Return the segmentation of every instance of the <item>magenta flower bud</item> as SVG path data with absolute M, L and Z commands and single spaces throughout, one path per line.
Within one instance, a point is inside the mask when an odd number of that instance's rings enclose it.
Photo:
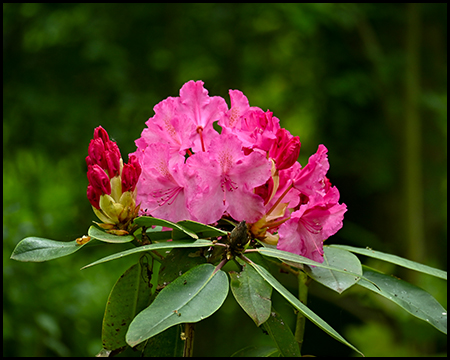
M 101 166 L 103 169 L 106 165 L 105 152 L 105 147 L 103 141 L 99 138 L 95 138 L 90 141 L 90 143 L 88 149 L 88 154 L 90 159 L 90 163 L 93 164 L 97 164 Z
M 88 167 L 94 165 L 94 163 L 90 157 L 91 156 L 87 156 L 85 160 L 86 160 L 86 163 Z
M 95 165 L 90 166 L 87 173 L 89 184 L 93 187 L 96 192 L 100 192 L 102 194 L 111 194 L 111 187 L 110 180 L 108 176 L 105 172 L 98 164 L 93 164 Z
M 269 156 L 275 160 L 276 166 L 278 170 L 286 169 L 292 166 L 297 160 L 299 155 L 300 149 L 300 141 L 298 136 L 293 137 L 286 129 L 282 128 L 277 131 L 277 142 L 273 144 L 269 152 Z
M 106 169 L 108 172 L 109 177 L 112 178 L 119 175 L 120 173 L 120 163 L 121 155 L 118 147 L 116 143 L 111 141 L 108 141 L 105 145 L 105 150 L 104 154 L 106 165 Z
M 132 155 L 129 158 L 129 163 L 124 165 L 122 171 L 122 192 L 130 191 L 134 191 L 136 186 L 137 182 L 142 170 L 138 160 L 137 160 L 136 156 Z
M 91 205 L 95 207 L 96 209 L 100 209 L 99 200 L 100 200 L 101 192 L 96 191 L 93 186 L 89 185 L 88 184 L 87 191 L 87 195 L 89 202 L 90 200 Z
M 94 139 L 96 139 L 100 138 L 105 144 L 110 141 L 109 136 L 105 129 L 101 126 L 100 126 L 94 129 Z

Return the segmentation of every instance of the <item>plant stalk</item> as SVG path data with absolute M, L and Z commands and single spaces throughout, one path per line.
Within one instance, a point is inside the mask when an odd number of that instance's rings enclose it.
M 183 352 L 183 357 L 191 357 L 193 356 L 194 336 L 194 323 L 185 323 L 185 331 L 184 329 L 185 342 Z
M 300 301 L 306 306 L 307 305 L 308 287 L 311 280 L 304 271 L 299 271 L 298 276 L 299 291 L 298 296 Z M 300 354 L 301 352 L 304 337 L 305 325 L 306 318 L 301 312 L 297 312 L 297 318 L 296 327 L 294 336 L 299 346 Z

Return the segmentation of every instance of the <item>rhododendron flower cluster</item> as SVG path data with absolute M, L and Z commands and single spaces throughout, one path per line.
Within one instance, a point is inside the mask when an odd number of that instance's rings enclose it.
M 155 115 L 146 122 L 147 127 L 136 142 L 137 149 L 130 157 L 130 162 L 140 164 L 142 171 L 136 186 L 140 215 L 150 215 L 172 221 L 192 220 L 212 225 L 222 218 L 230 218 L 238 222 L 245 221 L 254 237 L 280 249 L 304 256 L 319 262 L 323 262 L 323 241 L 341 229 L 346 205 L 338 203 L 339 195 L 337 188 L 332 186 L 326 175 L 329 167 L 326 147 L 321 145 L 304 168 L 297 161 L 300 149 L 299 137 L 291 135 L 288 130 L 280 127 L 279 120 L 272 113 L 250 105 L 245 95 L 240 90 L 229 90 L 231 107 L 219 96 L 209 96 L 201 81 L 190 81 L 181 88 L 179 97 L 168 97 L 154 107 Z M 105 179 L 99 179 L 97 192 L 90 197 L 95 199 L 100 189 L 104 194 L 108 194 L 108 185 Z M 117 173 L 116 167 L 105 161 L 105 167 L 110 177 Z
M 129 155 L 129 164 L 124 164 L 118 147 L 116 143 L 110 140 L 106 130 L 99 126 L 94 131 L 94 136 L 89 145 L 86 161 L 88 168 L 87 176 L 89 183 L 87 190 L 87 196 L 93 208 L 94 212 L 103 223 L 97 225 L 121 235 L 121 231 L 125 232 L 131 222 L 138 214 L 139 208 L 136 204 L 136 184 L 141 172 L 141 167 L 135 156 Z

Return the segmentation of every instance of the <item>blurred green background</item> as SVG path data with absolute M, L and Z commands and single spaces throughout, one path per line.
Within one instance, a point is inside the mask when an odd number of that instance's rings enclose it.
M 24 237 L 35 236 L 67 241 L 85 234 L 95 217 L 85 195 L 87 184 L 85 158 L 94 127 L 102 125 L 117 142 L 124 158 L 135 149 L 134 140 L 139 137 L 146 120 L 153 115 L 152 107 L 167 96 L 177 96 L 182 85 L 189 80 L 203 80 L 210 95 L 222 96 L 229 102 L 228 89 L 241 89 L 252 105 L 271 110 L 302 143 L 300 161 L 303 165 L 321 142 L 329 148 L 330 169 L 328 175 L 348 207 L 343 228 L 327 242 L 374 248 L 446 270 L 447 264 L 447 4 L 177 4 L 110 5 L 101 4 L 3 4 L 3 356 L 92 356 L 101 349 L 101 323 L 108 294 L 116 280 L 137 258 L 119 260 L 82 271 L 80 267 L 116 250 L 118 245 L 99 247 L 46 263 L 18 263 L 9 259 L 14 246 Z M 318 284 L 311 285 L 309 306 L 367 356 L 425 356 L 446 354 L 446 335 L 357 286 L 339 296 Z M 269 344 L 270 340 L 238 307 L 230 294 L 222 310 L 197 325 L 195 356 L 228 356 L 246 345 Z M 407 280 L 427 290 L 446 308 L 446 282 L 365 258 L 363 262 Z M 355 354 L 308 322 L 303 354 L 342 356 Z M 274 295 L 275 308 L 294 326 L 294 313 L 279 296 Z M 280 273 L 281 280 L 296 294 L 295 281 Z

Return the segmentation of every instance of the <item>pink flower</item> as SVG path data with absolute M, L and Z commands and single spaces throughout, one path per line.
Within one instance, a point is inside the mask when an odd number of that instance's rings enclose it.
M 195 132 L 191 133 L 190 139 L 193 143 L 192 148 L 194 152 L 203 151 L 208 148 L 210 142 L 218 135 L 217 131 L 213 129 L 213 122 L 219 120 L 229 108 L 224 99 L 218 96 L 209 97 L 208 92 L 203 86 L 203 81 L 194 82 L 192 80 L 183 85 L 180 91 L 180 106 L 179 111 L 187 117 L 195 126 Z
M 311 207 L 307 204 L 301 205 L 299 209 L 291 214 L 291 218 L 281 225 L 278 232 L 279 236 L 279 240 L 277 246 L 278 249 L 294 253 L 308 258 L 321 263 L 323 262 L 323 241 L 330 236 L 335 234 L 342 226 L 343 216 L 347 209 L 345 204 L 331 203 L 325 203 Z
M 326 176 L 329 166 L 326 147 L 321 144 L 303 168 L 297 161 L 301 144 L 298 136 L 293 136 L 286 129 L 280 128 L 279 121 L 269 110 L 265 112 L 258 107 L 250 107 L 247 97 L 240 90 L 229 90 L 231 107 L 228 111 L 225 100 L 216 96 L 209 96 L 202 81 L 189 81 L 180 89 L 179 97 L 168 97 L 154 107 L 155 115 L 146 122 L 147 127 L 136 142 L 137 149 L 121 172 L 123 190 L 137 191 L 137 201 L 141 203 L 141 213 L 173 221 L 189 219 L 208 224 L 214 223 L 225 216 L 239 222 L 245 219 L 254 236 L 281 249 L 305 256 L 318 261 L 323 261 L 323 241 L 341 229 L 346 204 L 339 204 L 339 191 L 330 184 Z M 106 132 L 99 127 L 89 148 L 88 165 L 97 164 L 111 176 L 117 173 L 116 153 Z M 88 190 L 88 197 L 98 203 L 99 185 L 92 185 Z M 215 121 L 223 128 L 220 133 L 212 126 Z
M 307 165 L 301 169 L 295 174 L 293 174 L 293 186 L 306 196 L 314 198 L 318 196 L 320 200 L 325 194 L 325 181 L 324 183 L 325 176 L 329 168 L 329 164 L 327 156 L 327 149 L 324 145 L 320 144 L 316 153 L 310 157 Z
M 169 97 L 158 104 L 154 107 L 155 115 L 146 122 L 147 128 L 142 131 L 141 138 L 136 140 L 137 149 L 136 154 L 139 160 L 143 152 L 148 145 L 156 143 L 166 143 L 170 145 L 170 152 L 173 153 L 177 152 L 183 156 L 190 149 L 195 152 L 200 151 L 205 151 L 211 141 L 218 135 L 217 131 L 213 129 L 213 122 L 221 119 L 228 108 L 224 99 L 217 96 L 212 97 L 208 96 L 208 91 L 204 89 L 202 81 L 189 81 L 180 89 L 180 97 Z
M 147 214 L 175 222 L 183 220 L 195 220 L 187 207 L 187 194 L 195 193 L 197 188 L 194 180 L 193 185 L 189 190 L 187 187 L 187 182 L 190 178 L 196 176 L 184 165 L 184 157 L 178 154 L 170 154 L 169 148 L 169 144 L 151 144 L 145 150 L 141 159 L 142 173 L 138 185 L 137 202 L 141 204 L 141 211 Z
M 192 170 L 198 173 L 201 180 L 202 193 L 190 202 L 190 207 L 198 220 L 207 223 L 218 221 L 226 211 L 237 221 L 245 220 L 249 222 L 257 221 L 263 214 L 263 199 L 252 192 L 254 188 L 265 183 L 270 176 L 271 163 L 262 155 L 254 152 L 246 156 L 242 149 L 242 144 L 236 136 L 232 134 L 220 135 L 217 141 L 211 144 L 207 152 L 199 152 L 188 158 L 187 163 Z
M 317 153 L 311 156 L 307 165 L 303 168 L 293 172 L 293 184 L 294 188 L 300 191 L 300 205 L 298 209 L 291 214 L 291 218 L 280 226 L 278 233 L 280 238 L 276 248 L 304 256 L 319 262 L 323 262 L 323 241 L 330 236 L 335 234 L 342 226 L 343 216 L 347 209 L 346 204 L 338 204 L 339 198 L 339 193 L 336 187 L 332 187 L 328 179 L 325 175 L 329 168 L 328 160 L 326 155 L 327 151 L 325 146 L 319 145 Z
M 180 103 L 180 98 L 169 97 L 159 103 L 154 107 L 155 115 L 146 122 L 147 128 L 143 130 L 141 137 L 136 142 L 137 148 L 143 151 L 147 145 L 155 143 L 165 143 L 169 144 L 171 153 L 179 153 L 184 155 L 185 151 L 193 146 L 192 142 L 190 139 L 191 134 L 195 132 L 196 128 L 193 121 L 179 111 Z
M 241 122 L 244 115 L 250 108 L 248 99 L 241 91 L 237 90 L 229 90 L 229 94 L 231 103 L 231 110 L 227 111 L 226 115 L 219 120 L 219 124 L 222 128 L 227 129 L 233 130 L 234 128 L 241 129 Z
M 231 108 L 224 117 L 219 120 L 219 125 L 223 126 L 223 132 L 227 133 L 231 132 L 237 135 L 242 142 L 242 147 L 250 149 L 258 149 L 264 151 L 268 151 L 277 138 L 276 133 L 280 127 L 278 118 L 271 116 L 274 114 L 269 111 L 265 112 L 261 109 L 257 107 L 250 107 L 247 99 L 241 91 L 237 90 L 230 90 L 229 93 L 231 101 Z

